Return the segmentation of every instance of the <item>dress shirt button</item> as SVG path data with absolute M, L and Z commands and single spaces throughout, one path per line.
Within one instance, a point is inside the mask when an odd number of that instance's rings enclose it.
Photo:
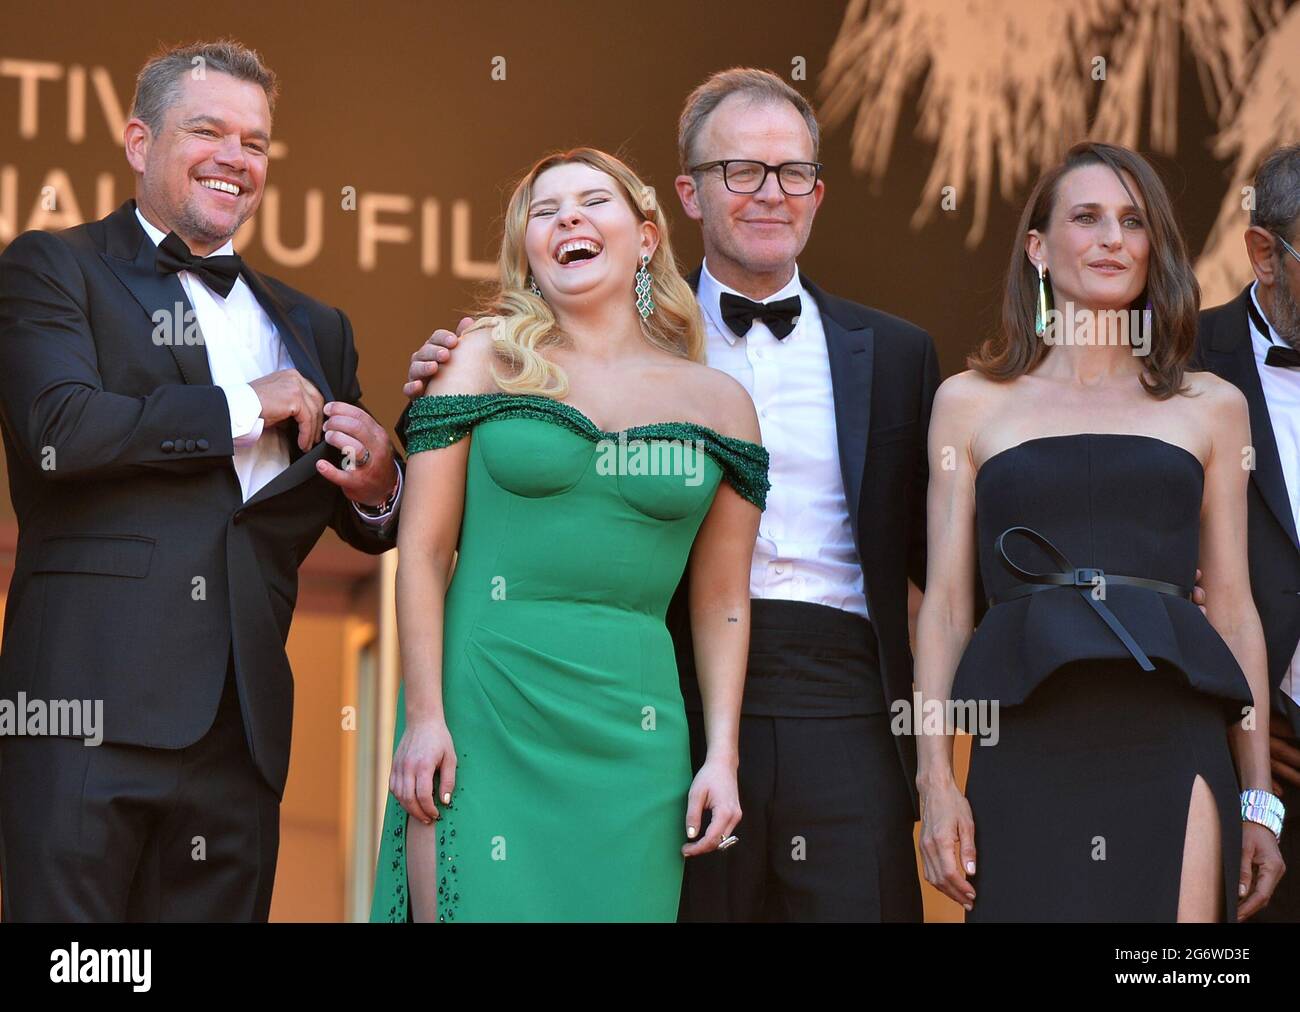
M 196 444 L 199 451 L 208 451 L 210 443 L 205 439 L 199 439 Z
M 778 564 L 775 568 L 775 572 L 779 575 L 784 574 L 785 570 L 784 566 Z
M 195 440 L 191 439 L 186 439 L 184 449 L 188 452 L 194 452 L 197 445 Z
M 164 440 L 160 445 L 161 452 L 169 453 L 173 451 L 174 447 L 174 442 L 171 440 Z

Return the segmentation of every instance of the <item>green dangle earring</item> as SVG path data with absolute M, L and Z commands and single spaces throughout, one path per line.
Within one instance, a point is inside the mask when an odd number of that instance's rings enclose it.
M 652 288 L 652 277 L 647 268 L 650 261 L 649 255 L 642 254 L 641 264 L 636 273 L 634 289 L 636 298 L 636 307 L 642 319 L 647 319 L 655 310 Z
M 1038 337 L 1043 337 L 1047 328 L 1047 320 L 1050 309 L 1046 278 L 1046 270 L 1043 263 L 1038 263 L 1037 267 L 1039 278 L 1037 304 L 1035 318 L 1035 332 Z

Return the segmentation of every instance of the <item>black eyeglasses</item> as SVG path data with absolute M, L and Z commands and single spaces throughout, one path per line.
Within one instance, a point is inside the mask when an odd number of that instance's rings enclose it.
M 1279 234 L 1275 232 L 1273 234 L 1293 258 L 1300 262 L 1300 253 L 1284 238 Z
M 732 192 L 740 194 L 752 194 L 762 189 L 769 173 L 776 173 L 780 188 L 787 196 L 803 196 L 813 192 L 823 166 L 817 162 L 789 162 L 773 165 L 751 160 L 726 159 L 707 162 L 691 167 L 690 174 L 696 174 L 718 167 L 723 169 L 724 185 Z

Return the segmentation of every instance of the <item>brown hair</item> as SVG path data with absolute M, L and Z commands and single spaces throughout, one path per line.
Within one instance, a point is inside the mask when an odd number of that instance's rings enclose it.
M 814 110 L 808 100 L 773 72 L 754 68 L 734 67 L 713 74 L 689 94 L 679 118 L 678 135 L 679 159 L 682 173 L 687 173 L 696 156 L 695 149 L 698 136 L 710 114 L 730 95 L 740 93 L 756 103 L 774 103 L 789 102 L 802 116 L 811 136 L 813 151 L 812 158 L 816 161 L 820 139 L 820 131 Z
M 1030 230 L 1046 231 L 1055 206 L 1060 182 L 1067 173 L 1084 165 L 1102 164 L 1114 171 L 1136 206 L 1143 208 L 1143 218 L 1150 242 L 1146 284 L 1130 309 L 1151 309 L 1152 329 L 1150 353 L 1145 356 L 1142 384 L 1153 397 L 1163 400 L 1184 391 L 1184 375 L 1195 348 L 1200 291 L 1164 184 L 1148 160 L 1128 148 L 1097 142 L 1082 142 L 1071 147 L 1061 163 L 1041 175 L 1026 203 L 1015 235 L 1004 292 L 1000 329 L 967 358 L 967 366 L 994 380 L 1007 381 L 1029 372 L 1041 362 L 1049 348 L 1034 332 L 1039 276 L 1023 245 Z M 1126 175 L 1137 185 L 1137 196 L 1130 188 Z
M 232 39 L 162 47 L 149 58 L 138 74 L 131 115 L 145 123 L 154 134 L 161 129 L 167 111 L 180 95 L 182 75 L 217 72 L 261 86 L 266 95 L 269 109 L 273 114 L 278 92 L 277 76 L 264 63 L 257 52 Z

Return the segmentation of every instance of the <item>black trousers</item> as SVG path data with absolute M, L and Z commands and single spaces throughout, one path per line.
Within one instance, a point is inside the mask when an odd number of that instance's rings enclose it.
M 842 922 L 921 921 L 922 907 L 914 844 L 910 796 L 889 726 L 874 655 L 874 636 L 865 620 L 833 609 L 793 602 L 754 601 L 745 711 L 740 721 L 738 779 L 742 819 L 735 832 L 740 841 L 729 849 L 686 859 L 679 920 L 712 922 L 789 921 Z M 702 714 L 688 710 L 693 768 L 702 766 L 706 750 Z M 855 683 L 871 687 L 866 694 L 847 690 Z
M 279 843 L 279 800 L 254 767 L 244 732 L 232 669 L 211 729 L 194 745 L 174 750 L 104 743 L 89 747 L 77 738 L 0 737 L 0 916 L 6 921 L 108 922 L 267 921 Z

